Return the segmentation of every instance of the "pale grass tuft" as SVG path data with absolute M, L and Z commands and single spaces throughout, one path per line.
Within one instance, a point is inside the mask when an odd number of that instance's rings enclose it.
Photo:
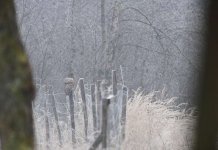
M 153 99 L 155 96 L 161 98 L 158 92 L 156 96 L 154 92 L 144 96 L 143 92 L 136 91 L 133 97 L 129 100 L 127 108 L 127 118 L 126 135 L 126 139 L 123 144 L 123 149 L 126 150 L 186 150 L 191 149 L 192 144 L 193 140 L 193 135 L 192 137 L 194 126 L 194 117 L 188 114 L 184 111 L 172 109 L 172 110 L 168 107 L 173 107 L 177 108 L 186 104 L 182 103 L 177 107 L 169 104 L 174 104 L 176 98 L 158 101 L 158 100 L 154 101 Z

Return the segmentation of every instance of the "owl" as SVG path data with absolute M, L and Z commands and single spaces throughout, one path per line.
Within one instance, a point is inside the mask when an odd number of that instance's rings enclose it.
M 64 79 L 65 87 L 65 91 L 66 95 L 70 95 L 74 86 L 74 79 L 72 78 L 66 78 Z

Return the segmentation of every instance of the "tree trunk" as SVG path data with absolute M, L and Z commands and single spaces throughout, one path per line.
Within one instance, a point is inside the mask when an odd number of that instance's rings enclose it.
M 196 135 L 196 139 L 195 144 L 196 142 L 195 150 L 216 150 L 218 146 L 217 143 L 218 121 L 218 42 L 217 44 L 218 38 L 218 1 L 216 0 L 210 0 L 210 8 L 208 20 L 208 25 L 207 42 L 205 56 L 205 66 L 203 79 L 202 88 L 199 95 L 200 102 L 199 107 L 200 113 L 199 111 L 199 116 Z
M 25 54 L 23 46 L 20 39 L 16 22 L 15 8 L 14 5 L 13 0 L 1 0 L 0 3 L 0 85 L 0 130 L 2 145 L 3 150 L 29 150 L 33 149 L 33 130 L 32 113 L 31 106 L 32 100 L 34 96 L 34 90 L 31 73 L 27 57 Z

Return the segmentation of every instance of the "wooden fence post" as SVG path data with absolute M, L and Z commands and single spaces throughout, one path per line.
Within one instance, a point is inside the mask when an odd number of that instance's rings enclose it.
M 110 137 L 107 135 L 108 131 L 108 110 L 110 102 L 110 99 L 112 99 L 111 95 L 110 97 L 109 86 L 109 82 L 107 80 L 103 80 L 101 83 L 102 100 L 102 132 L 101 130 L 102 136 L 102 149 L 106 149 L 107 147 L 107 141 L 109 141 L 108 137 Z
M 112 81 L 113 95 L 116 96 L 117 94 L 117 81 L 116 70 L 112 70 Z
M 37 130 L 36 119 L 35 121 L 36 117 L 35 112 L 36 112 L 35 108 L 35 104 L 33 100 L 32 103 L 32 108 L 33 122 L 33 128 L 35 132 Z M 38 141 L 37 133 L 35 133 L 35 141 Z M 38 145 L 36 144 L 34 144 L 35 148 L 38 148 Z M 0 144 L 0 149 L 2 149 L 1 145 L 1 141 Z
M 108 87 L 108 83 L 107 81 L 103 81 L 100 86 L 101 88 L 100 87 L 102 94 L 102 121 L 101 132 L 100 134 L 92 145 L 89 149 L 90 150 L 96 150 L 96 149 L 100 144 L 101 142 L 102 144 L 102 149 L 106 149 L 108 147 L 107 143 L 108 139 L 107 133 L 108 129 L 108 110 L 110 102 L 110 101 L 113 97 L 109 94 Z
M 49 97 L 51 98 L 52 108 L 54 114 L 55 122 L 57 128 L 58 136 L 60 144 L 61 147 L 63 143 L 62 144 L 61 132 L 59 124 L 57 110 L 56 109 L 57 107 L 56 106 L 54 94 L 51 88 L 49 90 Z
M 108 137 L 107 133 L 108 129 L 108 107 L 110 103 L 110 99 L 103 99 L 102 115 L 103 116 L 102 119 L 102 149 L 106 149 L 107 147 L 107 143 Z
M 48 95 L 47 90 L 45 94 L 44 97 L 45 95 L 44 107 L 45 111 L 44 109 L 45 123 L 45 130 L 46 134 L 45 132 L 46 142 L 46 149 L 49 150 L 50 149 L 49 146 L 50 136 L 49 127 L 48 112 L 47 100 L 48 96 L 47 93 Z
M 102 119 L 101 121 L 102 117 L 102 105 L 101 92 L 100 88 L 101 84 L 101 82 L 102 81 L 98 80 L 96 86 L 96 96 L 97 110 L 97 123 L 98 131 L 101 131 L 101 127 Z
M 118 116 L 119 108 L 117 107 L 118 105 L 118 99 L 117 95 L 118 91 L 117 86 L 117 79 L 116 70 L 112 70 L 112 94 L 114 97 L 112 101 L 111 100 L 110 113 L 109 119 L 110 117 L 108 130 L 110 139 L 109 142 L 110 145 L 114 145 L 114 142 L 111 139 L 111 138 L 118 137 L 119 133 L 119 120 Z M 112 141 L 113 143 L 111 143 Z M 117 140 L 116 141 L 117 143 Z
M 124 86 L 122 90 L 123 94 L 122 99 L 122 107 L 121 122 L 121 128 L 122 138 L 124 141 L 125 137 L 125 133 L 126 119 L 126 111 L 128 96 L 128 91 L 127 87 Z
M 70 113 L 71 128 L 72 134 L 72 142 L 74 143 L 76 141 L 75 134 L 75 127 L 74 112 L 74 102 L 73 95 L 73 91 L 71 91 L 69 95 L 69 99 Z
M 93 120 L 94 135 L 94 137 L 96 137 L 97 127 L 97 116 L 96 109 L 97 111 L 96 107 L 96 103 L 95 92 L 95 86 L 93 83 L 91 86 L 91 92 L 92 106 Z
M 74 101 L 73 97 L 74 91 L 73 93 L 74 79 L 72 78 L 65 78 L 64 82 L 65 84 L 65 93 L 67 97 L 68 95 L 69 101 L 69 105 L 70 109 L 69 107 L 70 115 L 71 130 L 72 132 L 72 141 L 74 144 L 76 140 L 75 133 L 75 124 L 74 109 Z
M 83 104 L 83 109 L 84 117 L 85 131 L 85 137 L 87 141 L 88 133 L 88 121 L 87 106 L 85 94 L 84 79 L 82 78 L 79 80 L 80 92 Z
M 96 150 L 102 141 L 102 133 L 100 133 L 100 134 L 96 139 L 92 145 L 89 149 L 90 150 Z

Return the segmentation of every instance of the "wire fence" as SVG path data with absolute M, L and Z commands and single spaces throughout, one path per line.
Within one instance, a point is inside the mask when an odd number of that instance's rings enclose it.
M 33 111 L 34 117 L 37 149 L 53 149 L 58 147 L 61 149 L 65 147 L 65 145 L 70 145 L 74 149 L 81 148 L 81 145 L 85 145 L 86 149 L 119 149 L 122 142 L 125 137 L 126 104 L 128 97 L 128 88 L 122 83 L 117 83 L 115 70 L 113 69 L 111 83 L 106 80 L 98 81 L 94 84 L 84 84 L 84 79 L 80 79 L 77 83 L 71 78 L 64 79 L 65 89 L 64 93 L 55 93 L 52 86 L 48 85 L 37 85 L 38 91 L 35 102 L 33 104 Z

